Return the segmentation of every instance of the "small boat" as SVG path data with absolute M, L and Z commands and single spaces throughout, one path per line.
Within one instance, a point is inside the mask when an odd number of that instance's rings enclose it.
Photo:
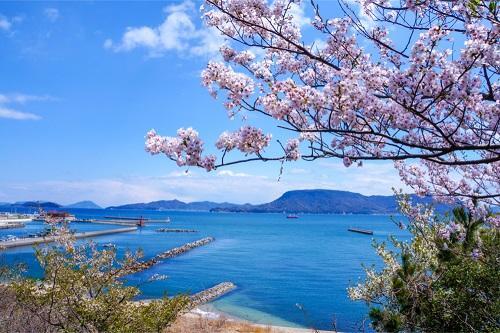
M 356 228 L 348 228 L 348 231 L 364 234 L 371 235 L 373 235 L 373 231 L 369 230 L 360 229 Z
M 290 214 L 285 217 L 288 219 L 296 219 L 300 217 L 298 215 Z

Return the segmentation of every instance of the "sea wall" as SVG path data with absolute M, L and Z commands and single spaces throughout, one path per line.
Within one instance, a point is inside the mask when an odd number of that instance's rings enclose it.
M 59 236 L 50 236 L 46 237 L 22 238 L 16 240 L 0 242 L 0 249 L 5 248 L 9 248 L 23 246 L 34 245 L 53 242 L 57 240 Z M 121 233 L 135 231 L 137 230 L 137 227 L 131 227 L 127 228 L 123 228 L 107 230 L 95 231 L 76 233 L 72 235 L 77 239 L 92 237 L 111 234 Z
M 14 222 L 2 223 L 5 222 L 0 220 L 0 229 L 7 229 L 24 228 L 25 226 L 25 224 L 21 222 Z
M 190 296 L 191 300 L 191 306 L 195 307 L 202 304 L 207 303 L 228 293 L 236 288 L 235 284 L 231 282 L 222 282 L 208 289 L 202 291 Z
M 177 247 L 159 254 L 149 260 L 137 263 L 134 267 L 130 268 L 129 271 L 130 273 L 134 273 L 142 271 L 147 269 L 159 263 L 163 260 L 172 258 L 183 254 L 195 248 L 203 246 L 212 242 L 216 239 L 212 237 L 207 237 L 193 242 L 187 243 L 179 247 Z
M 161 229 L 156 229 L 156 232 L 163 232 L 170 233 L 168 232 L 177 233 L 194 233 L 198 232 L 197 230 L 189 229 L 184 229 L 166 228 L 159 228 Z

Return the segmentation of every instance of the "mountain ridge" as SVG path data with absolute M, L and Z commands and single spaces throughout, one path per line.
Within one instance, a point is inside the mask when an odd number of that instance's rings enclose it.
M 365 195 L 353 192 L 336 190 L 316 189 L 308 190 L 294 190 L 285 192 L 275 200 L 261 204 L 237 204 L 226 202 L 219 203 L 210 201 L 183 202 L 177 199 L 169 200 L 159 200 L 146 203 L 135 203 L 105 207 L 109 210 L 154 210 L 158 211 L 171 210 L 194 211 L 229 212 L 254 213 L 281 213 L 340 214 L 389 214 L 398 213 L 398 205 L 395 196 L 373 195 Z M 69 209 L 73 208 L 84 209 L 92 208 L 96 209 L 101 208 L 91 201 L 82 201 L 69 205 L 61 205 L 48 201 L 25 201 L 1 206 L 3 209 L 22 208 L 43 209 L 47 210 L 54 209 Z M 418 203 L 432 203 L 432 199 L 428 197 L 421 198 L 411 194 L 412 201 Z M 443 212 L 451 207 L 437 204 L 436 209 Z
M 398 207 L 395 196 L 372 195 L 368 196 L 358 193 L 346 191 L 318 189 L 311 190 L 298 190 L 288 191 L 278 198 L 268 203 L 254 205 L 249 203 L 243 204 L 235 204 L 226 202 L 218 203 L 207 201 L 202 201 L 186 203 L 176 199 L 172 200 L 162 200 L 145 203 L 138 203 L 116 206 L 107 207 L 106 209 L 139 209 L 162 210 L 196 210 L 216 212 L 236 212 L 259 213 L 280 213 L 285 212 L 289 213 L 350 214 L 389 214 L 398 212 Z M 412 201 L 422 203 L 432 203 L 431 198 L 420 198 L 412 194 Z
M 80 201 L 72 204 L 66 205 L 65 204 L 64 208 L 68 208 L 87 209 L 101 209 L 103 208 L 92 201 L 88 200 L 83 200 L 85 201 Z

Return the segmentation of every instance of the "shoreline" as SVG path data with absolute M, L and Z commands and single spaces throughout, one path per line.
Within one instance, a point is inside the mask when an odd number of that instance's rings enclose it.
M 179 317 L 182 319 L 188 320 L 205 320 L 215 322 L 219 321 L 228 322 L 236 326 L 240 324 L 249 327 L 257 329 L 255 330 L 266 329 L 271 333 L 309 333 L 313 332 L 322 333 L 332 333 L 336 331 L 318 330 L 311 328 L 282 326 L 270 324 L 263 324 L 252 322 L 246 319 L 240 318 L 217 309 L 209 303 L 209 304 L 200 305 Z

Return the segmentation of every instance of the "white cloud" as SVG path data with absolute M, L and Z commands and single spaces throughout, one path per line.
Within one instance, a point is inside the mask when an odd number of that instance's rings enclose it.
M 391 187 L 404 188 L 400 181 L 397 173 L 391 163 L 371 163 L 361 168 L 353 167 L 345 168 L 340 161 L 336 162 L 323 161 L 318 163 L 311 163 L 307 173 L 292 174 L 285 165 L 285 172 L 278 182 L 278 171 L 275 176 L 264 176 L 224 169 L 214 173 L 209 173 L 196 169 L 191 169 L 187 172 L 183 169 L 178 169 L 164 176 L 152 177 L 138 177 L 84 180 L 57 180 L 22 183 L 12 183 L 0 184 L 3 194 L 2 201 L 39 200 L 48 200 L 65 204 L 85 200 L 92 200 L 101 205 L 106 206 L 130 203 L 177 199 L 187 202 L 208 200 L 218 202 L 251 203 L 255 204 L 269 202 L 277 198 L 286 191 L 301 189 L 326 189 L 345 190 L 370 195 L 392 195 Z
M 251 175 L 245 173 L 239 172 L 234 172 L 228 169 L 223 170 L 219 171 L 217 173 L 218 176 L 238 177 L 247 177 Z
M 18 111 L 0 106 L 0 118 L 4 118 L 18 120 L 37 120 L 41 119 L 41 117 L 32 113 Z
M 100 179 L 81 181 L 62 181 L 58 180 L 10 184 L 1 184 L 2 191 L 6 194 L 2 197 L 7 201 L 34 200 L 47 200 L 66 204 L 83 200 L 91 200 L 105 206 L 129 203 L 177 199 L 187 202 L 206 200 L 221 202 L 228 201 L 239 203 L 250 202 L 259 203 L 273 200 L 283 192 L 283 184 L 271 179 L 259 176 L 240 176 L 224 177 L 202 171 L 197 171 L 186 174 L 177 173 L 159 177 L 137 177 L 117 179 Z M 263 193 L 263 188 L 267 190 Z
M 223 37 L 213 28 L 199 27 L 195 23 L 194 17 L 196 13 L 194 3 L 188 0 L 178 4 L 165 7 L 164 11 L 166 16 L 164 21 L 159 26 L 153 27 L 146 26 L 138 27 L 128 27 L 122 36 L 121 41 L 116 43 L 109 39 L 105 40 L 104 45 L 105 49 L 110 49 L 116 52 L 121 52 L 130 51 L 137 48 L 144 48 L 149 50 L 151 56 L 159 56 L 169 51 L 174 51 L 199 56 L 216 54 L 220 47 L 224 41 Z
M 14 94 L 0 94 L 0 118 L 3 118 L 17 120 L 38 120 L 42 118 L 35 114 L 27 112 L 19 111 L 4 105 L 17 104 L 23 105 L 30 102 L 39 101 L 45 101 L 56 100 L 52 97 L 47 95 L 37 96 L 39 95 L 33 95 L 21 94 L 18 93 Z
M 351 167 L 346 168 L 339 159 L 334 162 L 324 161 L 317 163 L 323 175 L 336 180 L 336 188 L 361 193 L 367 195 L 388 195 L 392 194 L 392 188 L 407 190 L 408 193 L 412 192 L 408 187 L 404 185 L 392 162 L 370 162 L 365 161 L 363 167 L 358 167 L 353 164 Z
M 0 16 L 0 30 L 9 31 L 12 25 L 12 24 L 9 20 L 9 19 L 1 15 Z
M 14 94 L 0 94 L 0 104 L 6 104 L 10 103 L 23 104 L 30 102 L 39 101 L 50 101 L 55 100 L 55 98 L 51 96 L 47 95 L 33 95 L 16 93 Z
M 47 19 L 52 22 L 54 22 L 58 20 L 60 16 L 59 10 L 56 8 L 47 8 L 44 10 L 44 14 Z
M 359 22 L 365 29 L 369 30 L 375 27 L 376 23 L 373 18 L 371 13 L 374 12 L 375 7 L 372 3 L 367 6 L 368 12 L 364 10 L 358 1 L 352 0 L 345 0 L 344 4 L 348 7 L 357 18 Z
M 301 4 L 291 3 L 291 5 L 290 10 L 287 12 L 293 16 L 293 23 L 299 27 L 302 27 L 310 24 L 311 23 L 311 19 L 305 15 L 305 7 L 304 2 L 299 3 Z

